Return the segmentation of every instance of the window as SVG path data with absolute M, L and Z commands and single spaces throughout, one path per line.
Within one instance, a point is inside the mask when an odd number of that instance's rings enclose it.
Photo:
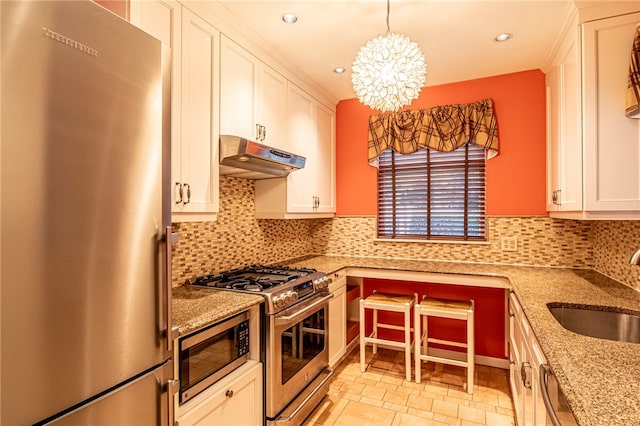
M 424 149 L 410 154 L 402 155 L 388 149 L 379 156 L 378 183 L 378 238 L 409 239 L 486 241 L 485 188 L 485 150 L 481 147 L 467 144 L 454 151 L 446 152 Z

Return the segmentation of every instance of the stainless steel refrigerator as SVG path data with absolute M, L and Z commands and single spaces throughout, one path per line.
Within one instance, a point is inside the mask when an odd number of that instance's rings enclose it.
M 170 224 L 169 190 L 168 91 L 163 65 L 167 56 L 158 41 L 91 1 L 4 1 L 0 1 L 1 27 L 1 51 L 0 266 L 1 391 L 0 424 L 7 426 L 42 423 L 96 425 L 166 425 L 171 423 L 173 372 L 170 345 L 170 287 L 165 236 Z

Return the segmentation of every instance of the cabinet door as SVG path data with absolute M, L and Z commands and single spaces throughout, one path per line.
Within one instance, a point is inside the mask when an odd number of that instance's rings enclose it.
M 172 182 L 182 182 L 181 169 L 181 35 L 181 6 L 177 1 L 169 0 L 131 0 L 130 5 L 130 22 L 134 25 L 160 40 L 171 49 L 171 128 Z M 178 192 L 172 194 L 172 206 L 179 207 L 175 202 Z
M 183 184 L 183 196 L 182 211 L 192 213 L 216 213 L 219 209 L 219 162 L 218 158 L 219 122 L 218 110 L 219 100 L 219 75 L 218 66 L 220 33 L 205 21 L 188 10 L 183 8 L 182 25 L 182 95 L 181 104 L 182 114 L 180 162 L 181 170 L 181 181 L 175 180 Z
M 258 75 L 258 79 L 255 103 L 256 103 L 256 124 L 262 126 L 264 130 L 263 138 L 260 142 L 287 151 L 287 110 L 286 106 L 287 92 L 287 80 L 277 72 L 271 68 L 263 64 L 257 71 Z
M 220 76 L 222 84 L 220 90 L 220 130 L 221 134 L 235 135 L 251 140 L 257 140 L 257 131 L 255 125 L 255 113 L 254 102 L 256 97 L 257 65 L 256 58 L 237 44 L 223 35 L 221 40 L 220 67 Z
M 243 371 L 240 375 L 233 373 L 204 392 L 205 397 L 199 398 L 196 404 L 190 405 L 189 409 L 184 412 L 180 413 L 176 422 L 180 426 L 215 426 L 219 425 L 234 426 L 261 426 L 263 422 L 262 395 L 262 364 L 257 363 L 248 370 L 238 370 Z
M 316 132 L 318 138 L 315 153 L 315 160 L 317 164 L 316 173 L 314 178 L 317 184 L 316 194 L 318 198 L 316 212 L 335 213 L 336 210 L 335 205 L 335 113 L 329 109 L 318 103 L 315 110 Z
M 346 275 L 337 281 L 335 281 L 330 288 L 334 295 L 329 304 L 329 341 L 328 345 L 329 357 L 329 363 L 330 367 L 335 366 L 344 354 L 346 345 Z
M 305 167 L 290 174 L 287 178 L 287 212 L 292 213 L 313 213 L 315 209 L 315 202 L 319 161 L 317 150 L 318 138 L 316 134 L 316 128 L 314 116 L 314 99 L 305 92 L 294 85 L 290 84 L 288 90 L 287 102 L 289 122 L 288 131 L 288 145 L 291 152 L 306 157 Z
M 576 18 L 562 43 L 553 65 L 546 76 L 547 93 L 548 135 L 547 148 L 548 180 L 547 211 L 582 211 L 582 198 L 582 142 L 580 128 L 581 123 L 580 100 L 580 70 L 579 65 L 578 26 Z
M 585 149 L 585 210 L 590 211 L 640 211 L 640 120 L 627 118 L 624 113 L 630 53 L 635 29 L 640 21 L 640 12 L 616 17 L 588 22 L 583 25 L 584 109 L 584 120 L 583 129 Z

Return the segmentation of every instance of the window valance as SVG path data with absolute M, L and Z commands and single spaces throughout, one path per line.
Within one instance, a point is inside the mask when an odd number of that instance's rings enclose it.
M 395 113 L 369 116 L 369 134 L 368 157 L 370 163 L 375 163 L 378 156 L 388 148 L 402 154 L 409 154 L 425 148 L 446 152 L 452 151 L 464 145 L 468 142 L 485 148 L 488 154 L 488 158 L 492 158 L 498 154 L 498 136 L 496 120 L 491 99 L 485 99 L 474 103 L 439 106 L 428 109 L 402 111 Z

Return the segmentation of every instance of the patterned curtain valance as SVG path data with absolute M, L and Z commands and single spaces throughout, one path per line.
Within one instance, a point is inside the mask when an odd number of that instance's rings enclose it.
M 395 113 L 370 116 L 369 123 L 369 138 L 368 155 L 370 163 L 375 163 L 378 156 L 388 148 L 402 154 L 408 154 L 427 148 L 439 151 L 450 152 L 464 145 L 468 142 L 485 148 L 488 152 L 488 158 L 492 158 L 498 154 L 498 140 L 497 125 L 491 99 L 485 99 L 469 104 L 438 106 L 429 109 L 415 110 L 407 110 Z

